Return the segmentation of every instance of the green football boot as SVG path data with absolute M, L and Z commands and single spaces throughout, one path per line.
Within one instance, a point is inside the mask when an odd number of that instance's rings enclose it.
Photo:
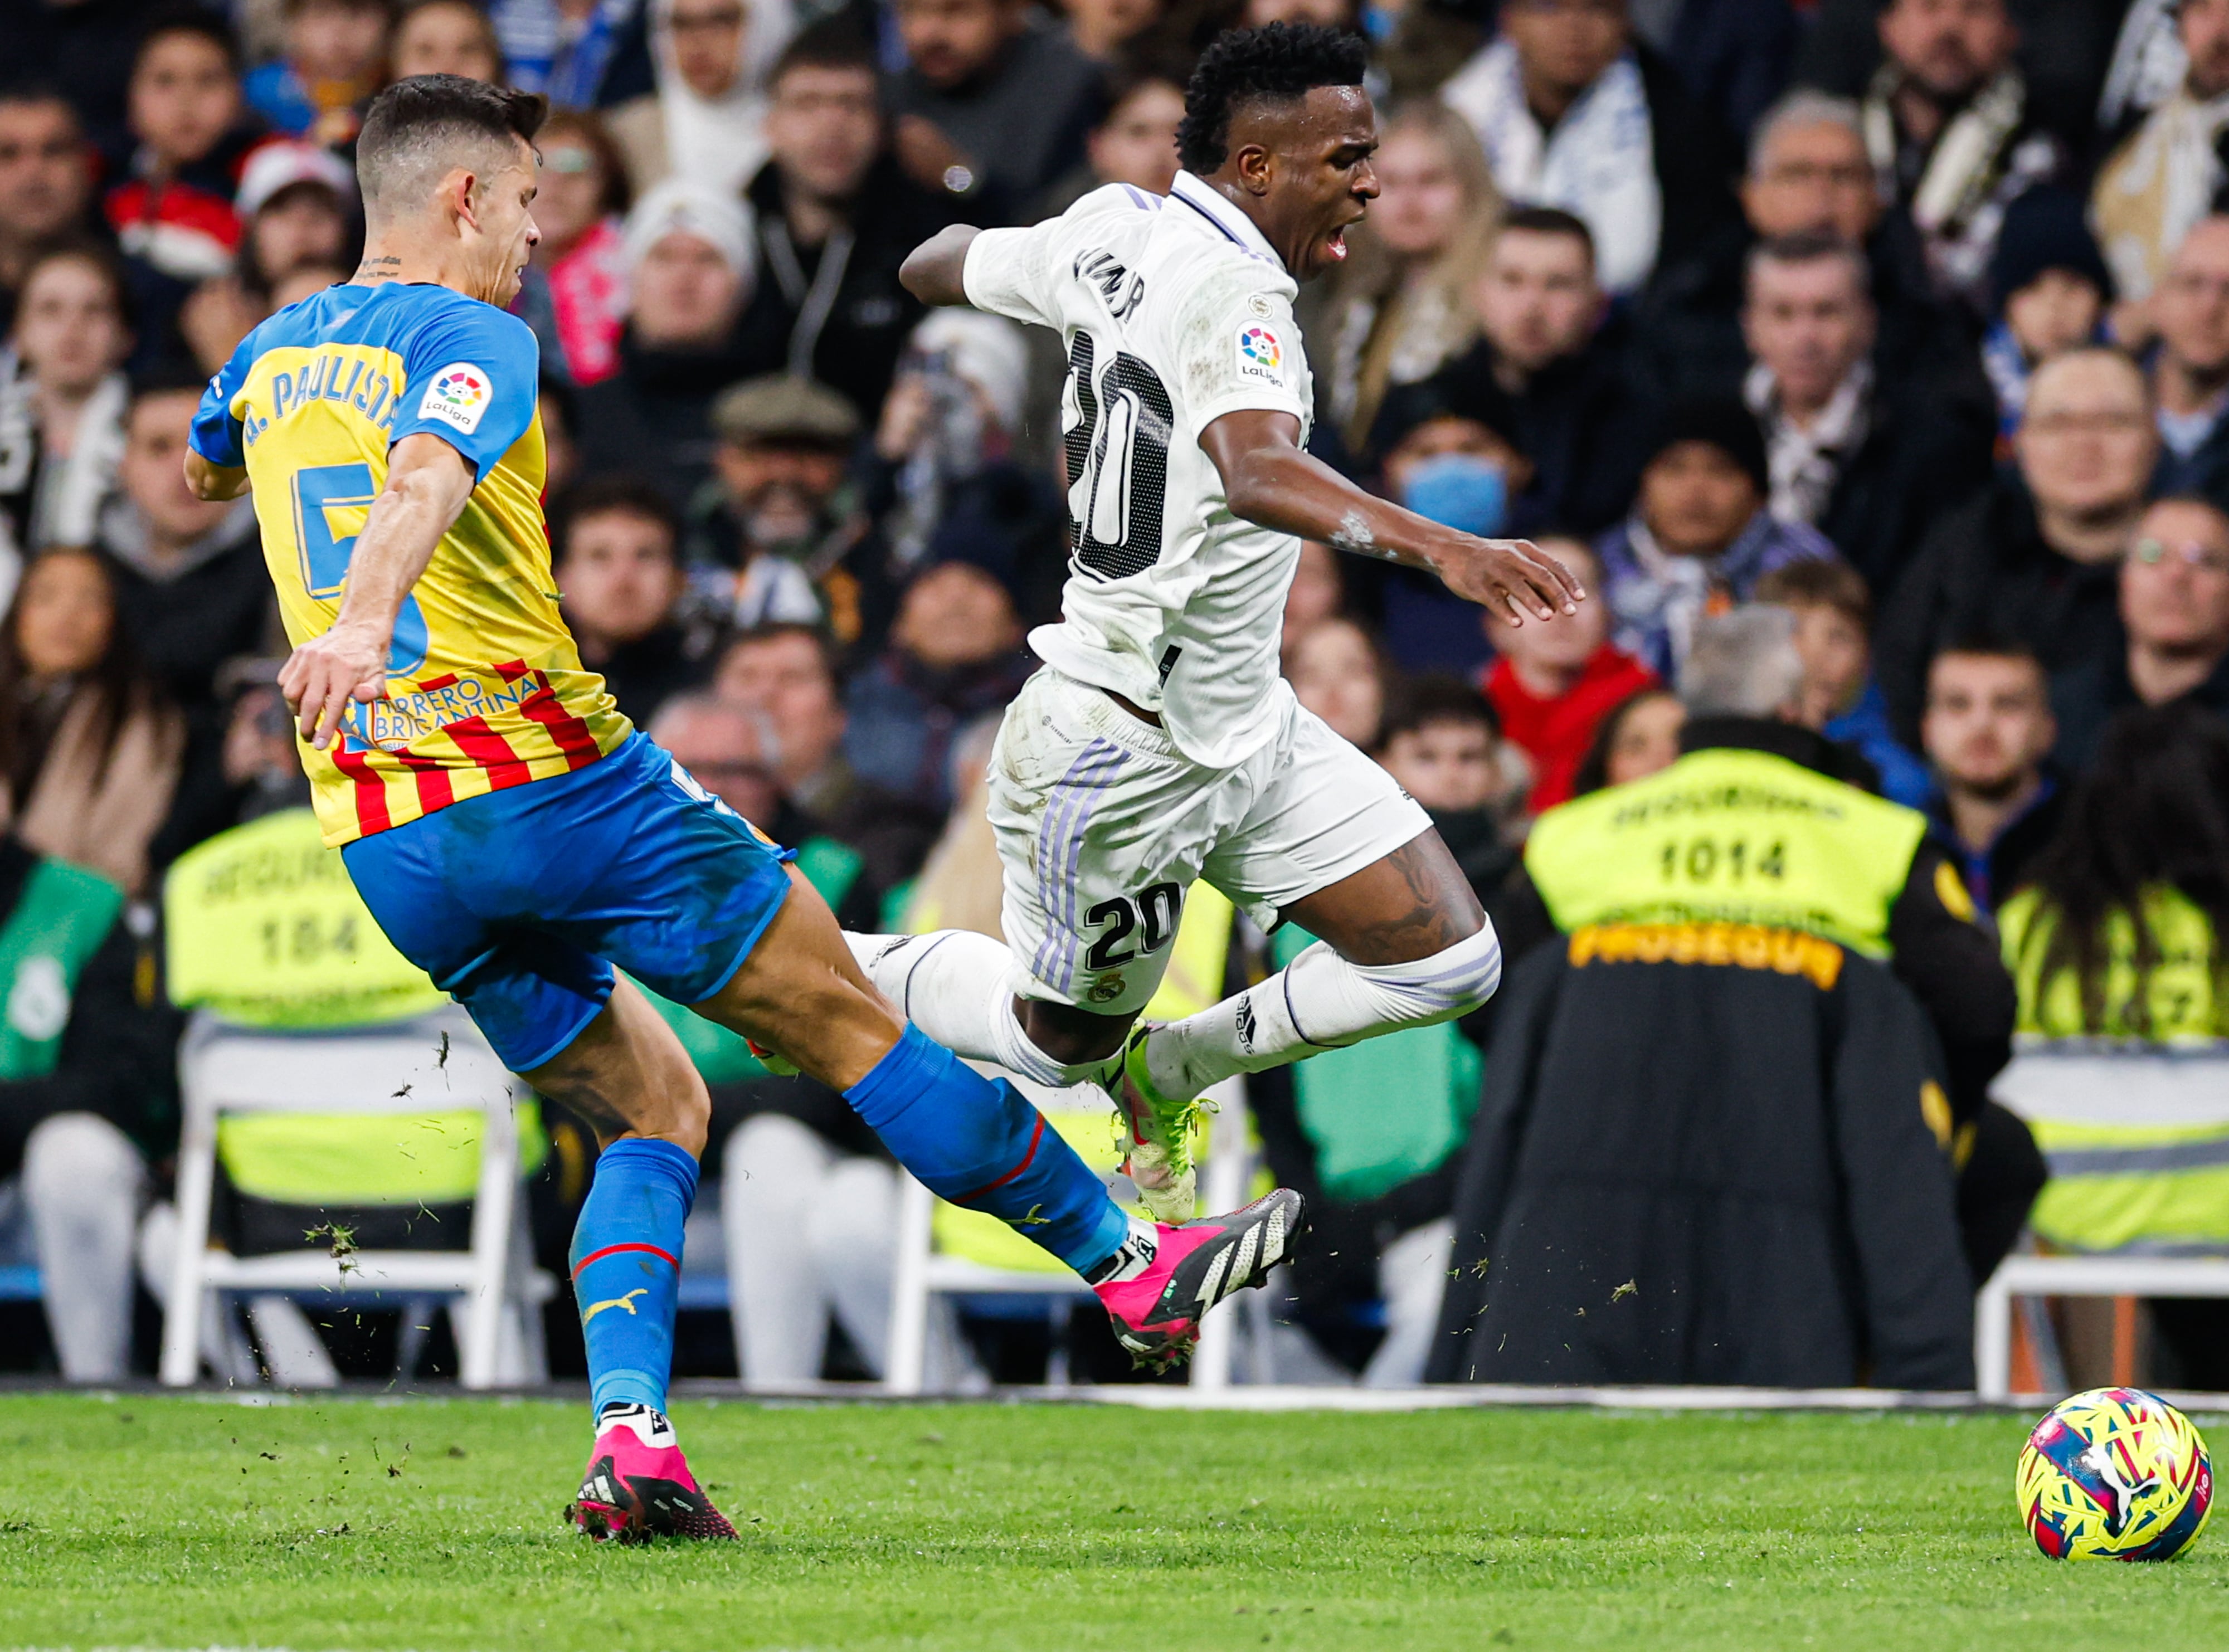
M 1129 1176 L 1148 1214 L 1158 1223 L 1179 1226 L 1193 1219 L 1197 1201 L 1197 1176 L 1192 1152 L 1191 1131 L 1195 1113 L 1214 1108 L 1195 1097 L 1174 1099 L 1162 1096 L 1150 1081 L 1145 1057 L 1146 1042 L 1153 1028 L 1142 1024 L 1131 1030 L 1120 1071 L 1108 1088 L 1116 1109 L 1124 1158 L 1120 1168 Z

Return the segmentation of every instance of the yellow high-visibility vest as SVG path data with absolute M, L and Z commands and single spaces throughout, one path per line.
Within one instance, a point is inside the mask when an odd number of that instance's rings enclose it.
M 1526 866 L 1558 928 L 1569 934 L 1592 923 L 1728 923 L 1805 931 L 1878 958 L 1889 955 L 1888 920 L 1926 831 L 1924 816 L 1768 753 L 1708 748 L 1691 754 L 1656 775 L 1572 800 L 1545 813 L 1534 825 L 1526 847 Z

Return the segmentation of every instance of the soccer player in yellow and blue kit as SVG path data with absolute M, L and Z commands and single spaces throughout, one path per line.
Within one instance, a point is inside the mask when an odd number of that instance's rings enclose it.
M 940 1195 L 999 1215 L 1091 1282 L 1133 1352 L 1165 1363 L 1188 1352 L 1202 1313 L 1287 1257 L 1301 1221 L 1299 1196 L 1282 1191 L 1229 1216 L 1172 1228 L 1125 1215 L 1096 1176 L 1007 1083 L 986 1081 L 909 1025 L 865 980 L 826 907 L 771 841 L 702 789 L 620 713 L 598 676 L 584 669 L 560 614 L 540 501 L 545 479 L 534 336 L 506 312 L 538 235 L 531 216 L 543 100 L 450 74 L 401 80 L 374 100 L 357 144 L 368 247 L 357 274 L 258 325 L 211 382 L 192 434 L 187 480 L 205 499 L 253 495 L 293 652 L 280 675 L 324 832 L 389 939 L 466 1006 L 508 1066 L 593 1123 L 603 1148 L 573 1244 L 573 1280 L 587 1343 L 596 1437 L 572 1518 L 596 1538 L 734 1535 L 691 1476 L 665 1413 L 682 1242 L 709 1117 L 709 1098 L 677 1038 L 615 966 L 838 1089 L 903 1164 Z

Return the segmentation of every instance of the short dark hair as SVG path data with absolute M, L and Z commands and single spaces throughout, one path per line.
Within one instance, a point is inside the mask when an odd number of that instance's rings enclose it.
M 1840 558 L 1813 558 L 1786 564 L 1764 575 L 1753 590 L 1755 601 L 1791 607 L 1832 607 L 1863 628 L 1870 629 L 1872 609 L 1871 592 L 1863 576 Z
M 437 166 L 442 173 L 454 164 L 457 151 L 476 145 L 508 145 L 516 138 L 530 144 L 548 115 L 548 100 L 541 94 L 507 90 L 460 75 L 439 74 L 410 77 L 389 86 L 371 101 L 357 140 L 357 162 L 360 186 L 368 209 L 397 186 L 416 183 L 429 188 L 435 178 L 424 176 Z
M 590 517 L 611 514 L 629 514 L 659 524 L 665 531 L 673 556 L 679 558 L 678 514 L 658 489 L 639 477 L 625 474 L 594 475 L 568 489 L 550 512 L 553 543 L 560 562 L 568 552 L 572 536 L 580 523 Z
M 1177 133 L 1180 165 L 1198 176 L 1219 168 L 1227 157 L 1230 120 L 1237 108 L 1249 102 L 1295 103 L 1316 87 L 1360 86 L 1367 66 L 1367 45 L 1361 36 L 1328 27 L 1278 22 L 1259 29 L 1226 31 L 1210 45 L 1196 66 L 1185 91 L 1185 113 Z
M 1504 213 L 1499 226 L 1500 233 L 1517 232 L 1569 236 L 1583 243 L 1590 264 L 1596 257 L 1595 239 L 1589 225 L 1577 215 L 1560 208 L 1540 205 L 1519 205 Z
M 793 36 L 778 55 L 766 81 L 769 90 L 793 70 L 803 67 L 860 71 L 874 76 L 879 73 L 873 45 L 859 27 L 848 16 L 839 15 L 815 22 Z
M 137 303 L 127 269 L 116 253 L 106 243 L 81 235 L 72 235 L 46 242 L 30 254 L 16 290 L 19 299 L 26 292 L 37 272 L 51 263 L 74 260 L 91 266 L 108 287 L 119 318 L 125 328 L 136 330 L 138 323 Z
M 836 644 L 826 631 L 819 626 L 795 620 L 770 620 L 753 625 L 733 636 L 721 653 L 723 660 L 743 647 L 789 637 L 800 638 L 810 644 L 832 692 L 840 701 L 842 691 L 841 661 Z
M 222 53 L 234 75 L 242 68 L 242 55 L 237 36 L 220 15 L 196 4 L 183 3 L 164 6 L 145 21 L 133 51 L 132 74 L 136 75 L 145 57 L 157 42 L 168 35 L 191 35 L 203 38 Z
M 1931 698 L 1933 670 L 1937 663 L 1949 657 L 1960 656 L 2001 659 L 2023 663 L 2032 669 L 2047 691 L 2049 673 L 2034 646 L 2026 640 L 1998 630 L 1979 629 L 1959 633 L 1928 657 L 1923 699 Z
M 209 381 L 195 363 L 177 356 L 165 356 L 130 377 L 130 406 L 134 408 L 143 400 L 157 395 L 191 394 L 198 396 L 207 389 Z
M 60 106 L 69 117 L 72 125 L 82 133 L 84 122 L 67 94 L 52 82 L 31 80 L 0 84 L 0 108 L 16 107 Z
M 1399 682 L 1389 695 L 1377 746 L 1383 752 L 1398 735 L 1416 732 L 1435 723 L 1461 723 L 1484 727 L 1498 742 L 1502 732 L 1500 718 L 1492 704 L 1474 689 L 1455 677 L 1442 674 L 1427 674 Z
M 1757 267 L 1767 262 L 1785 265 L 1803 265 L 1833 258 L 1845 262 L 1861 296 L 1870 298 L 1870 270 L 1863 251 L 1828 229 L 1806 228 L 1760 241 L 1749 253 L 1744 272 L 1744 286 L 1753 280 Z

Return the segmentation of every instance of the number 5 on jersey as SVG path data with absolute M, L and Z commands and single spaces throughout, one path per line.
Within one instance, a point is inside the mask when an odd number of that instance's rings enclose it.
M 352 463 L 306 468 L 294 473 L 292 504 L 295 539 L 305 588 L 313 600 L 339 601 L 350 558 L 377 491 L 368 464 Z M 389 659 L 389 672 L 407 676 L 424 662 L 428 644 L 427 625 L 415 593 L 407 595 L 395 620 Z

